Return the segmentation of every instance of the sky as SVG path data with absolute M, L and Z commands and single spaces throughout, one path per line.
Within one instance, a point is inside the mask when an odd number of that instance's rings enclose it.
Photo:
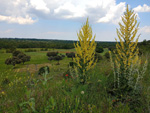
M 150 40 L 150 0 L 0 0 L 0 38 L 26 38 L 49 39 L 72 40 L 78 40 L 77 34 L 81 28 L 84 23 L 85 23 L 87 18 L 89 18 L 89 22 L 91 26 L 93 31 L 93 35 L 96 35 L 95 41 L 115 41 L 115 37 L 117 39 L 116 28 L 120 29 L 118 23 L 121 22 L 121 17 L 124 13 L 127 5 L 128 4 L 131 9 L 137 14 L 137 19 L 140 24 L 138 34 L 141 34 L 139 41 Z

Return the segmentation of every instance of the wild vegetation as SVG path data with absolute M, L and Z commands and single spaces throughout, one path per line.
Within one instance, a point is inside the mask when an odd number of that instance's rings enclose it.
M 86 23 L 81 28 L 77 36 L 79 41 L 73 44 L 69 42 L 69 44 L 72 49 L 67 48 L 61 49 L 57 49 L 57 46 L 62 44 L 67 45 L 66 41 L 49 41 L 37 40 L 1 39 L 0 43 L 4 42 L 0 50 L 0 112 L 5 113 L 90 113 L 141 113 L 150 113 L 150 63 L 149 58 L 150 60 L 150 41 L 145 41 L 138 43 L 138 39 L 136 36 L 138 29 L 137 21 L 134 12 L 127 7 L 126 11 L 122 19 L 123 23 L 119 23 L 120 27 L 117 31 L 118 37 L 120 42 L 108 43 L 103 44 L 95 42 L 95 35 L 93 38 L 92 30 L 87 19 Z M 16 45 L 13 49 L 7 48 L 7 44 L 11 47 L 12 43 Z M 30 56 L 31 57 L 30 61 L 23 59 Z M 5 64 L 14 64 L 15 61 L 15 66 Z M 20 47 L 21 44 L 27 44 L 23 46 Z M 12 60 L 8 62 L 7 58 Z M 104 51 L 98 52 L 100 49 Z M 49 45 L 50 43 L 56 46 Z M 11 53 L 7 52 L 9 49 Z M 18 60 L 12 58 L 16 57 Z

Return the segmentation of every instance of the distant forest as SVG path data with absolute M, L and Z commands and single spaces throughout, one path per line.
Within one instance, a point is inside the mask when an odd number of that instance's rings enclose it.
M 77 41 L 67 40 L 60 40 L 44 39 L 26 39 L 20 38 L 22 39 L 18 38 L 0 38 L 0 48 L 3 48 L 8 49 L 13 47 L 16 48 L 48 48 L 63 49 L 70 49 L 74 48 L 74 43 L 78 42 Z M 97 45 L 98 46 L 102 46 L 104 48 L 112 48 L 110 47 L 114 48 L 116 43 L 117 42 L 104 42 L 96 41 Z

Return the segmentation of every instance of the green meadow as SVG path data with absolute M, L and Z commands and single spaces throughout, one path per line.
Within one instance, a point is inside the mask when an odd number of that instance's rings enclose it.
M 130 107 L 130 101 L 123 104 L 113 96 L 108 93 L 109 87 L 111 84 L 111 79 L 113 79 L 113 73 L 109 59 L 105 58 L 104 53 L 109 51 L 106 47 L 103 53 L 99 53 L 102 55 L 103 59 L 98 62 L 94 69 L 91 69 L 88 74 L 90 77 L 86 85 L 80 85 L 72 78 L 64 75 L 71 73 L 67 70 L 70 69 L 68 65 L 73 59 L 65 57 L 63 60 L 60 60 L 60 65 L 57 65 L 57 61 L 49 61 L 46 55 L 48 51 L 26 52 L 24 53 L 31 56 L 31 60 L 23 65 L 24 64 L 17 64 L 13 70 L 13 65 L 6 65 L 5 62 L 6 58 L 8 58 L 12 55 L 9 53 L 1 53 L 0 56 L 0 87 L 1 94 L 0 97 L 0 112 L 16 113 L 19 112 L 25 113 L 32 112 L 39 112 L 43 113 L 43 112 L 47 113 L 70 112 L 77 113 L 82 112 L 84 113 L 89 112 L 98 113 L 96 112 L 109 113 L 127 113 L 136 111 L 137 112 L 142 112 L 148 111 L 149 107 L 150 95 L 149 85 L 150 87 L 150 80 L 149 76 L 150 70 L 150 62 L 148 62 L 148 68 L 142 82 L 144 92 L 139 99 L 141 103 L 133 103 L 134 109 Z M 38 69 L 43 66 L 48 66 L 50 69 L 50 73 L 46 77 L 38 75 Z M 72 49 L 69 50 L 67 49 L 57 49 L 55 50 L 48 50 L 51 51 L 58 51 L 60 55 L 60 53 L 65 55 L 66 52 L 72 52 L 76 50 Z M 146 53 L 145 55 L 141 56 L 144 62 L 145 58 L 149 59 L 149 57 Z M 24 51 L 22 48 L 18 50 Z

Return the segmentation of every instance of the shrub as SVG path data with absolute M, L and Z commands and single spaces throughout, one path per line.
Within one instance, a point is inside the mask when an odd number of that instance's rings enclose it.
M 30 49 L 25 50 L 25 52 L 36 52 L 38 50 L 34 49 L 28 48 Z
M 59 62 L 57 64 L 59 65 L 60 64 L 59 61 L 63 59 L 62 58 L 62 57 L 58 55 L 59 56 L 56 56 L 55 55 L 54 60 L 57 60 Z
M 47 55 L 48 57 L 53 56 L 53 57 L 58 55 L 58 52 L 48 52 Z
M 11 54 L 14 56 L 19 56 L 17 55 L 23 52 L 16 50 L 18 51 L 15 51 Z
M 47 57 L 49 58 L 47 59 L 51 61 L 55 59 L 54 58 L 53 56 L 49 56 L 51 57 Z
M 101 53 L 105 52 L 104 51 L 103 47 L 99 46 L 96 47 L 96 52 Z
M 68 58 L 72 58 L 72 61 L 75 56 L 75 53 L 73 52 L 69 52 L 71 53 L 66 53 L 66 55 Z
M 23 64 L 28 61 L 30 61 L 30 58 L 32 57 L 28 56 L 20 51 L 15 51 L 12 53 L 13 57 L 11 58 L 9 58 L 5 60 L 5 64 L 10 65 L 16 66 L 14 65 L 18 64 L 23 63 Z
M 48 51 L 48 48 L 41 48 L 40 51 Z

